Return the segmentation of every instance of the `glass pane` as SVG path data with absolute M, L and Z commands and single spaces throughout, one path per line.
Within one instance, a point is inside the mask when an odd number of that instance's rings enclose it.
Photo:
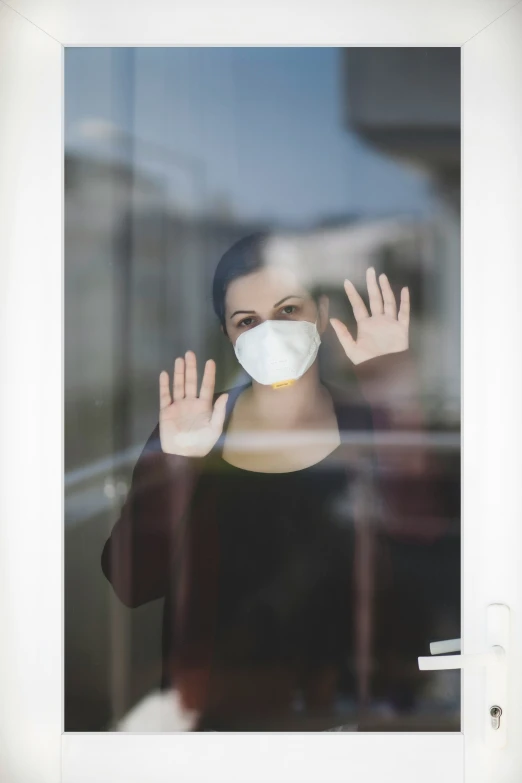
M 456 48 L 66 48 L 65 67 L 65 731 L 460 731 L 460 670 L 420 671 L 417 657 L 430 655 L 430 642 L 460 638 L 460 50 Z

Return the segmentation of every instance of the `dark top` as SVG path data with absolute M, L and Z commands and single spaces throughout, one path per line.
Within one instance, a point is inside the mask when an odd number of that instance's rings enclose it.
M 218 531 L 219 568 L 217 594 L 217 621 L 213 660 L 222 665 L 247 666 L 275 664 L 308 667 L 330 664 L 344 665 L 350 652 L 352 612 L 351 578 L 353 573 L 353 516 L 348 506 L 351 479 L 344 467 L 327 458 L 314 466 L 293 472 L 272 474 L 251 472 L 222 463 L 223 468 L 201 479 L 196 493 L 212 493 L 215 498 L 215 515 Z
M 156 598 L 164 598 L 162 687 L 176 686 L 186 707 L 200 711 L 200 730 L 238 730 L 300 726 L 295 711 L 299 704 L 326 716 L 326 728 L 343 722 L 335 711 L 340 696 L 356 698 L 357 574 L 355 555 L 359 531 L 370 525 L 385 537 L 428 543 L 440 536 L 445 523 L 433 513 L 436 506 L 425 449 L 418 445 L 415 462 L 426 467 L 413 478 L 399 469 L 408 457 L 396 450 L 369 448 L 364 437 L 373 431 L 419 427 L 412 370 L 408 352 L 375 358 L 358 366 L 360 396 L 326 384 L 332 394 L 342 442 L 331 454 L 315 465 L 293 472 L 269 474 L 240 469 L 223 460 L 221 454 L 233 405 L 246 384 L 230 390 L 223 433 L 214 450 L 206 458 L 184 458 L 162 453 L 157 425 L 135 467 L 130 493 L 102 554 L 103 571 L 124 603 L 134 607 Z M 371 492 L 370 505 L 361 506 L 357 494 L 363 484 Z

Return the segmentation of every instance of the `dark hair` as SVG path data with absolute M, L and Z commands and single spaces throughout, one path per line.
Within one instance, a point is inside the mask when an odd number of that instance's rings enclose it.
M 246 236 L 237 241 L 224 253 L 218 263 L 214 274 L 212 290 L 213 308 L 226 334 L 225 307 L 226 292 L 230 282 L 238 278 L 252 273 L 264 268 L 266 263 L 264 254 L 266 243 L 273 235 L 267 231 L 259 231 Z M 312 296 L 317 303 L 319 293 L 311 293 Z

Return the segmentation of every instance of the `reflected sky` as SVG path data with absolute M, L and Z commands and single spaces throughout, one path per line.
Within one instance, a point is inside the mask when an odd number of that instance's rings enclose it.
M 398 213 L 424 215 L 433 209 L 427 177 L 371 149 L 346 127 L 340 52 L 338 48 L 255 48 L 65 48 L 65 140 L 67 149 L 114 156 L 114 126 L 121 128 L 142 140 L 135 152 L 137 165 L 160 178 L 174 202 L 189 210 L 199 201 L 192 169 L 194 162 L 204 174 L 205 201 L 214 204 L 219 202 L 240 219 L 271 220 L 302 225 L 336 215 Z

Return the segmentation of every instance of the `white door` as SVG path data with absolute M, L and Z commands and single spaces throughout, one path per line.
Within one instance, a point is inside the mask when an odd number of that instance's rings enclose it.
M 379 8 L 376 24 L 351 6 L 335 11 L 335 24 L 316 9 L 304 20 L 294 8 L 285 23 L 285 41 L 296 18 L 300 18 L 298 46 L 339 44 L 339 28 L 345 47 L 378 40 L 377 46 L 461 46 L 463 191 L 462 232 L 462 537 L 460 634 L 429 639 L 433 649 L 418 649 L 420 677 L 439 667 L 445 684 L 461 671 L 460 732 L 450 722 L 446 730 L 396 728 L 364 732 L 242 733 L 113 733 L 95 724 L 106 697 L 98 687 L 95 667 L 109 664 L 111 705 L 118 713 L 128 702 L 126 684 L 142 634 L 154 633 L 159 612 L 132 618 L 117 611 L 108 627 L 108 655 L 93 659 L 87 633 L 82 652 L 91 687 L 84 687 L 77 727 L 68 731 L 63 711 L 70 663 L 62 661 L 62 601 L 68 602 L 61 570 L 68 545 L 62 547 L 61 352 L 62 142 L 63 46 L 171 45 L 201 41 L 216 43 L 215 30 L 227 21 L 225 46 L 252 42 L 252 26 L 242 27 L 240 9 L 223 8 L 219 20 L 207 8 L 185 39 L 164 31 L 182 23 L 159 4 L 150 4 L 143 16 L 113 2 L 109 16 L 106 8 L 77 3 L 74 14 L 66 4 L 43 8 L 17 2 L 1 8 L 0 103 L 4 108 L 1 132 L 0 257 L 4 258 L 2 312 L 7 315 L 2 338 L 2 487 L 0 595 L 4 618 L 0 660 L 2 774 L 8 783 L 31 780 L 76 783 L 104 780 L 149 781 L 222 779 L 229 781 L 343 781 L 347 779 L 464 783 L 515 782 L 522 773 L 522 676 L 517 665 L 522 656 L 521 496 L 519 442 L 522 389 L 519 353 L 520 232 L 517 221 L 522 186 L 518 152 L 522 112 L 520 93 L 522 11 L 499 2 L 469 10 L 464 3 L 429 11 L 402 5 Z M 151 373 L 155 356 L 168 355 L 168 346 L 145 339 L 170 325 L 168 307 L 147 319 L 146 297 L 157 302 L 162 290 L 175 297 L 178 285 L 188 292 L 208 280 L 204 269 L 186 265 L 183 280 L 166 279 L 154 248 L 151 255 L 158 268 L 147 277 L 147 240 L 137 254 L 126 231 L 134 277 L 97 302 L 98 330 L 118 300 L 121 308 L 107 335 L 119 355 L 89 355 L 102 374 L 127 374 L 122 418 L 106 416 L 121 451 L 130 451 L 142 434 L 140 395 L 145 394 L 128 370 L 144 339 Z M 96 453 L 91 480 L 103 482 L 97 524 L 109 528 L 118 494 L 123 494 L 129 477 L 110 453 L 108 463 Z M 204 198 L 202 171 L 190 156 L 170 162 L 173 180 L 189 201 Z M 135 94 L 143 101 L 135 116 L 146 117 L 147 99 L 154 110 L 154 90 L 168 90 L 168 79 L 161 87 L 158 70 L 150 82 L 139 66 L 134 72 Z M 96 115 L 84 129 L 100 139 L 102 157 L 126 150 Z M 145 179 L 133 192 L 143 211 L 158 209 L 158 195 Z M 185 300 L 187 334 L 204 346 L 205 330 Z M 170 176 L 158 163 L 162 151 L 140 148 L 157 179 Z M 196 261 L 201 250 L 198 235 L 184 236 L 185 252 Z M 261 34 L 260 44 L 279 44 L 272 32 L 282 24 L 279 16 Z M 105 294 L 109 283 L 109 266 L 95 258 Z M 145 684 L 155 677 L 154 663 L 141 661 Z M 437 358 L 442 372 L 449 373 L 454 352 Z M 458 312 L 458 303 L 449 301 L 457 288 L 447 283 L 448 313 Z M 108 90 L 104 95 L 110 109 L 126 99 Z M 129 354 L 122 341 L 133 325 L 135 340 Z M 112 65 L 98 76 L 119 84 Z M 88 551 L 92 526 L 78 528 Z M 75 498 L 79 515 L 88 497 L 80 492 Z M 268 11 L 257 10 L 257 21 L 269 22 Z M 409 25 L 396 27 L 396 19 L 409 18 Z M 81 725 L 82 714 L 93 723 Z

